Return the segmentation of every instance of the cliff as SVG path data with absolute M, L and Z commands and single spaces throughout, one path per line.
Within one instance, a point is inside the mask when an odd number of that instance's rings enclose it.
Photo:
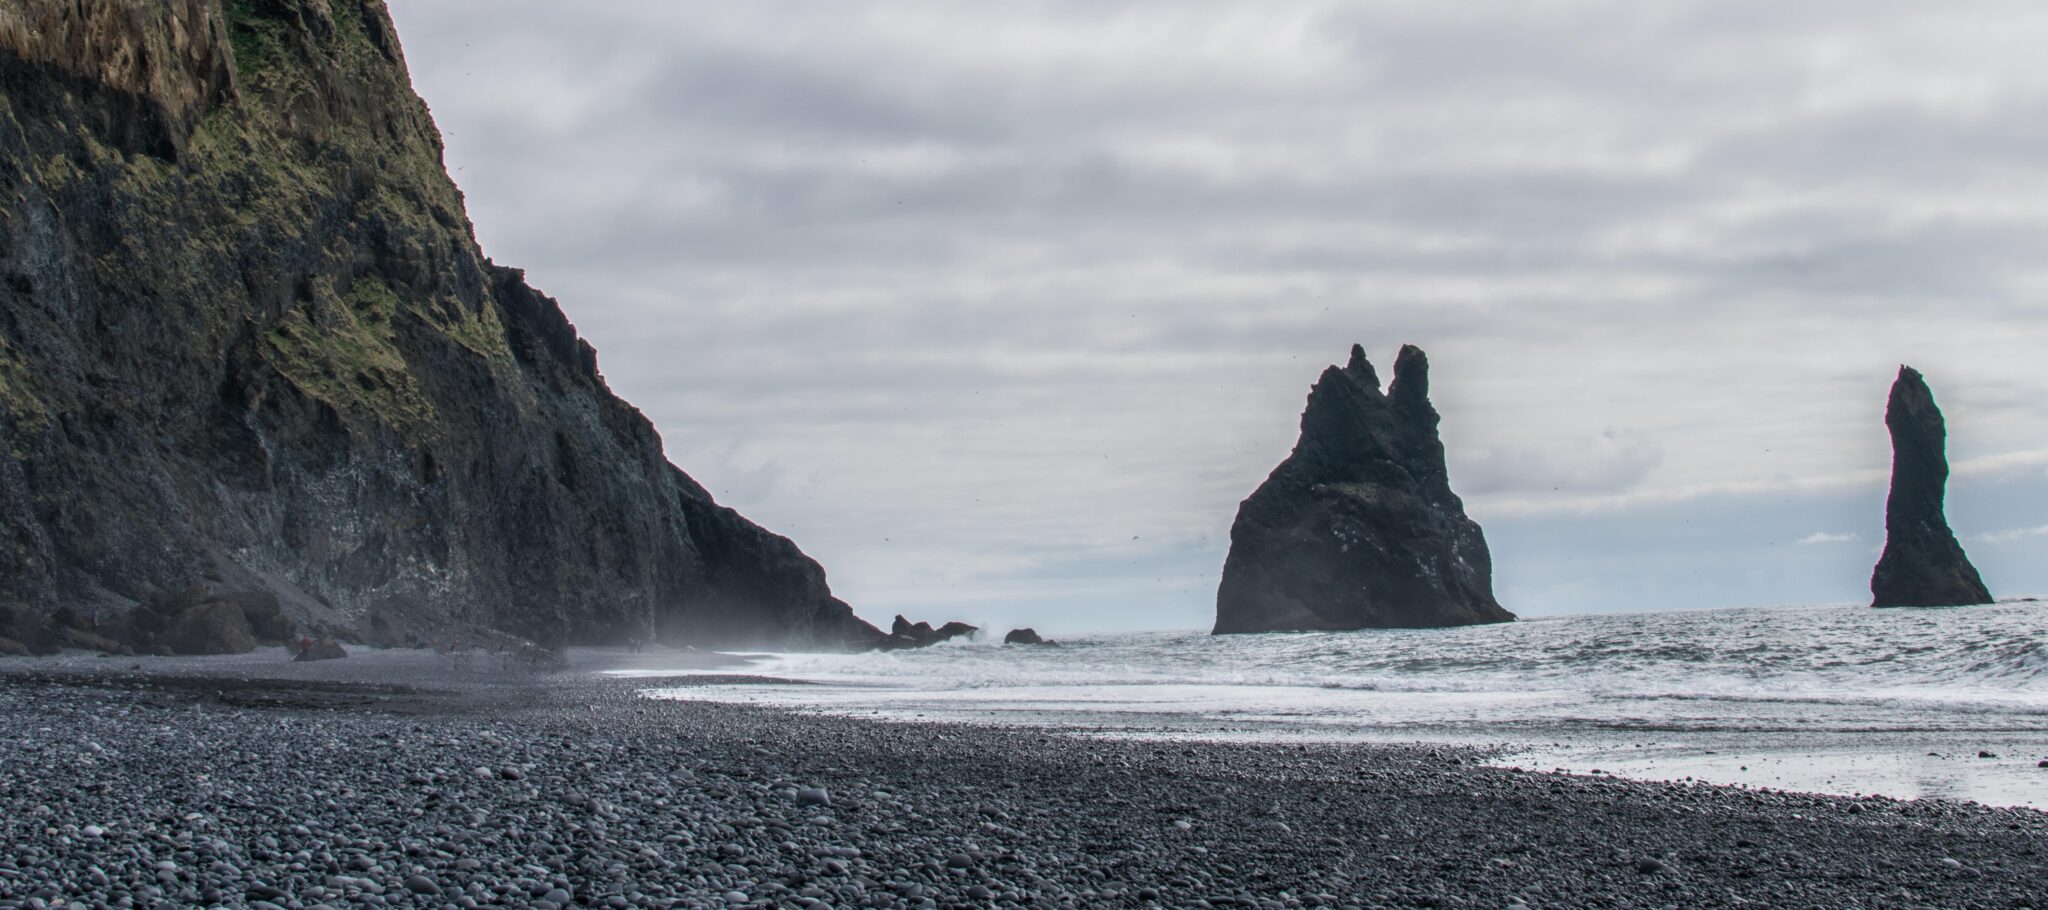
M 1874 607 L 1980 605 L 1992 602 L 1991 595 L 1955 537 L 1945 518 L 1945 487 L 1949 472 L 1945 451 L 1945 421 L 1921 373 L 1902 364 L 1889 396 L 1885 420 L 1894 450 L 1893 471 L 1886 509 L 1886 545 L 1870 579 Z
M 1327 368 L 1310 392 L 1296 448 L 1239 508 L 1217 598 L 1216 633 L 1448 626 L 1514 620 L 1492 595 L 1490 557 L 1481 528 L 1464 514 L 1462 503 L 1449 486 L 1438 415 L 1428 398 L 1428 361 L 1421 349 L 1404 345 L 1396 361 L 1394 381 L 1385 393 L 1362 348 L 1354 345 L 1347 366 Z
M 273 595 L 300 628 L 371 640 L 428 641 L 487 626 L 555 642 L 647 637 L 715 645 L 871 646 L 885 637 L 830 594 L 822 569 L 791 543 L 724 507 L 666 459 L 650 422 L 606 387 L 595 358 L 556 303 L 480 253 L 426 106 L 412 91 L 396 34 L 380 0 L 20 0 L 0 7 L 0 446 L 0 607 L 122 613 L 139 604 L 189 603 L 216 595 Z

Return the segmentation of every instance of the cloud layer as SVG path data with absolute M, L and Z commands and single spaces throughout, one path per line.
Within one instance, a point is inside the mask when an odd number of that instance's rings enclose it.
M 1430 350 L 1455 482 L 1502 546 L 1532 527 L 1563 545 L 1609 546 L 1588 509 L 1619 510 L 1644 526 L 1680 520 L 1679 503 L 1751 502 L 1783 510 L 1819 486 L 1877 500 L 1848 525 L 1783 514 L 1783 528 L 1713 551 L 1619 563 L 1594 582 L 1660 577 L 1672 589 L 1717 564 L 1730 571 L 1819 526 L 1881 540 L 1884 391 L 1900 361 L 1923 368 L 1949 414 L 1953 454 L 1979 460 L 2048 446 L 2048 369 L 2036 354 L 2048 265 L 2047 9 L 2025 3 L 1759 2 L 1525 4 L 1078 2 L 864 4 L 415 0 L 393 4 L 418 86 L 435 111 L 486 251 L 562 298 L 614 386 L 657 421 L 672 457 L 733 506 L 799 540 L 864 614 L 991 612 L 1093 625 L 1199 625 L 1206 620 L 1234 506 L 1289 449 L 1306 386 L 1355 339 L 1383 360 L 1405 341 Z M 1598 610 L 1640 601 L 1581 584 L 1577 600 L 1539 594 L 1568 549 L 1538 558 L 1498 552 L 1503 595 Z M 1719 591 L 1732 603 L 1775 599 L 1756 585 Z M 2047 556 L 2048 537 L 2000 542 Z M 2048 585 L 2038 574 L 1993 586 Z

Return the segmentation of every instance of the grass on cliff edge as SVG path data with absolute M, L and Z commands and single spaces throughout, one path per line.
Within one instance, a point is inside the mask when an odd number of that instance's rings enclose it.
M 459 192 L 442 167 L 438 141 L 401 68 L 373 45 L 362 0 L 335 0 L 321 36 L 299 35 L 299 15 L 276 0 L 229 0 L 225 8 L 242 98 L 236 107 L 213 111 L 193 137 L 193 161 L 203 172 L 234 173 L 251 178 L 229 202 L 242 233 L 312 223 L 338 200 L 347 200 L 355 230 L 374 230 L 434 245 L 454 231 L 468 255 L 477 256 Z M 345 289 L 336 286 L 293 308 L 266 333 L 268 359 L 296 386 L 352 417 L 374 416 L 396 429 L 419 430 L 430 426 L 434 410 L 396 343 L 395 324 L 402 312 L 488 362 L 495 373 L 516 370 L 495 301 L 404 297 L 392 289 L 410 283 L 366 275 Z M 291 113 L 306 97 L 339 93 L 389 106 L 306 128 Z M 354 253 L 339 238 L 324 258 L 341 275 Z
M 345 297 L 322 288 L 308 307 L 291 310 L 266 336 L 270 362 L 298 388 L 327 403 L 346 417 L 374 415 L 393 429 L 413 433 L 431 429 L 435 412 L 395 343 L 393 320 L 398 316 L 398 296 L 374 279 L 359 279 Z

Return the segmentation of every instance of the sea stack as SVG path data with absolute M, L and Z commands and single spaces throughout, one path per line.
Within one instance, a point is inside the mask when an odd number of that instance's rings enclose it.
M 1945 422 L 1921 373 L 1902 365 L 1889 396 L 1885 422 L 1891 437 L 1894 454 L 1892 480 L 1886 508 L 1886 546 L 1870 580 L 1874 607 L 1975 605 L 1993 602 L 1991 595 L 1949 527 L 1944 512 L 1945 486 L 1949 471 L 1945 454 Z
M 1428 359 L 1421 349 L 1404 345 L 1395 363 L 1393 381 L 1385 393 L 1361 346 L 1353 345 L 1347 366 L 1327 368 L 1310 392 L 1296 448 L 1239 508 L 1218 594 L 1215 633 L 1441 627 L 1514 620 L 1492 595 L 1490 557 L 1481 528 L 1464 513 L 1461 500 L 1450 490 L 1437 413 L 1428 399 Z

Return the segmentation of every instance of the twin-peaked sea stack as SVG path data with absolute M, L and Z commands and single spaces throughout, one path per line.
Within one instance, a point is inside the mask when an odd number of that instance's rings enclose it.
M 1421 349 L 1404 345 L 1396 359 L 1393 382 L 1384 393 L 1362 347 L 1354 345 L 1347 366 L 1327 368 L 1309 394 L 1297 447 L 1238 509 L 1218 596 L 1215 633 L 1438 627 L 1511 621 L 1516 617 L 1498 604 L 1492 592 L 1490 555 L 1480 527 L 1467 516 L 1448 482 L 1444 449 L 1437 432 L 1440 417 L 1428 399 L 1428 360 Z
M 1991 595 L 1952 532 L 1944 513 L 1945 486 L 1949 472 L 1945 454 L 1945 422 L 1921 373 L 1902 365 L 1889 397 L 1885 421 L 1892 440 L 1894 455 L 1892 481 L 1886 509 L 1886 546 L 1870 580 L 1874 607 L 1975 605 L 1993 602 Z

